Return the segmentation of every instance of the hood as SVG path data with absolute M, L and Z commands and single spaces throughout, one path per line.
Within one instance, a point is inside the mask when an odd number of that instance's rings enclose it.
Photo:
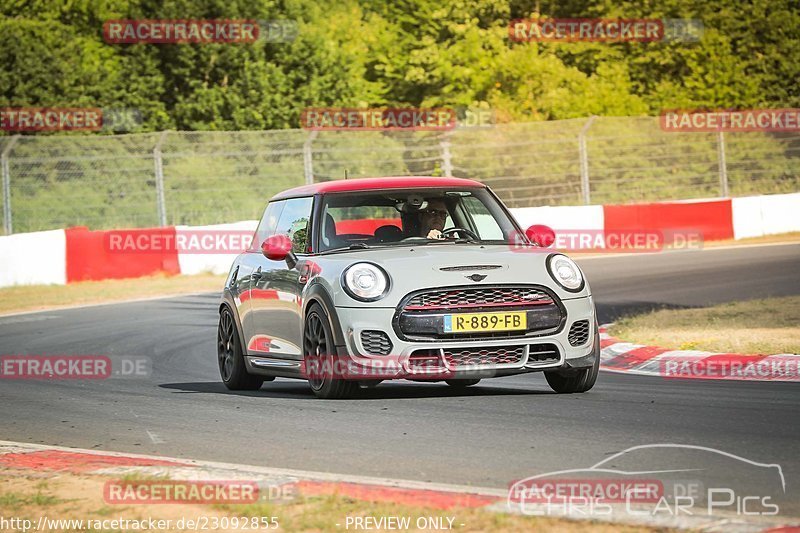
M 410 292 L 427 288 L 438 288 L 452 286 L 474 286 L 500 284 L 538 284 L 551 288 L 561 300 L 585 297 L 591 295 L 588 283 L 580 293 L 573 293 L 563 290 L 547 272 L 546 259 L 552 252 L 534 248 L 522 250 L 511 250 L 508 245 L 430 244 L 420 246 L 365 249 L 325 255 L 312 259 L 322 267 L 322 275 L 317 281 L 326 284 L 336 306 L 396 307 L 401 299 Z M 370 262 L 378 265 L 386 271 L 390 278 L 390 289 L 385 298 L 375 302 L 362 302 L 352 299 L 340 286 L 341 273 L 349 266 L 358 262 Z

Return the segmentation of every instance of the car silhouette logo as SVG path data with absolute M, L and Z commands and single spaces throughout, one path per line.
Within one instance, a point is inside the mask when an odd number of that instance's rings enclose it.
M 478 282 L 483 280 L 487 277 L 486 275 L 476 274 L 471 274 L 473 275 L 465 276 L 465 277 L 475 282 Z

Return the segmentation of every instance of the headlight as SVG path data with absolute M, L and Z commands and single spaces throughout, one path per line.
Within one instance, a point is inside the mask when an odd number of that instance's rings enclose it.
M 369 263 L 355 263 L 346 269 L 343 274 L 342 281 L 343 287 L 350 296 L 356 299 L 364 301 L 374 301 L 383 297 L 387 293 L 389 282 L 388 277 L 384 271 L 376 265 Z
M 559 254 L 553 254 L 547 258 L 547 267 L 551 276 L 561 287 L 570 292 L 578 292 L 582 290 L 584 286 L 584 279 L 581 271 L 575 262 L 566 256 Z

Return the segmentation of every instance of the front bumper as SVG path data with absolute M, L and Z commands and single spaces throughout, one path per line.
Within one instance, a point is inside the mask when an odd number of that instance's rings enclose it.
M 424 341 L 400 339 L 391 324 L 396 308 L 371 308 L 337 307 L 336 311 L 341 327 L 345 345 L 338 348 L 340 358 L 346 358 L 351 379 L 402 379 L 433 380 L 495 377 L 529 372 L 562 368 L 581 368 L 591 366 L 594 362 L 596 335 L 595 308 L 591 297 L 562 300 L 568 318 L 563 328 L 556 333 L 547 336 Z M 511 362 L 489 363 L 452 364 L 444 355 L 451 352 L 479 350 L 489 352 L 498 348 L 511 349 L 520 356 Z M 367 330 L 384 332 L 393 346 L 387 355 L 371 355 L 362 342 L 361 332 Z M 570 345 L 568 336 L 571 324 L 581 320 L 588 320 L 591 328 L 586 342 L 578 347 Z M 419 365 L 421 353 L 427 353 L 429 361 L 423 365 Z

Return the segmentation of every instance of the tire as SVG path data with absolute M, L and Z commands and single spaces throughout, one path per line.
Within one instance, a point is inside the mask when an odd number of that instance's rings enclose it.
M 307 379 L 316 397 L 323 399 L 342 399 L 350 397 L 360 388 L 358 382 L 334 378 L 335 372 L 328 373 L 324 370 L 328 364 L 335 363 L 337 356 L 328 316 L 319 304 L 313 303 L 306 316 L 303 337 L 303 346 L 306 369 L 315 369 L 319 376 Z
M 481 381 L 480 379 L 453 379 L 449 380 L 445 380 L 446 384 L 455 389 L 463 389 L 467 387 L 475 385 Z
M 597 323 L 595 323 L 595 333 L 593 354 L 596 358 L 592 367 L 578 370 L 556 371 L 545 372 L 545 378 L 552 389 L 557 393 L 582 393 L 591 389 L 594 385 L 598 376 L 600 360 L 600 348 L 599 329 Z
M 262 386 L 264 378 L 248 374 L 245 364 L 241 344 L 233 315 L 228 307 L 224 307 L 220 314 L 220 319 L 218 327 L 218 362 L 221 379 L 229 390 L 257 390 Z

